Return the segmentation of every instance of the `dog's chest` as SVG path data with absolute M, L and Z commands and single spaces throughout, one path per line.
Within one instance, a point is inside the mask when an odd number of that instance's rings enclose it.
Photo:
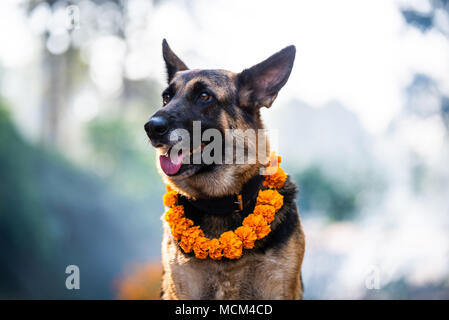
M 237 270 L 222 263 L 218 263 L 214 261 L 198 261 L 194 257 L 187 262 L 182 264 L 172 265 L 174 279 L 178 280 L 177 285 L 179 289 L 178 292 L 181 295 L 185 295 L 191 299 L 237 299 L 243 296 L 249 297 L 252 296 L 250 292 L 242 293 L 242 284 L 244 287 L 245 276 L 248 272 L 247 267 L 240 268 Z
M 250 254 L 235 261 L 219 262 L 208 259 L 202 260 L 184 255 L 170 237 L 168 229 L 164 227 L 164 238 L 162 246 L 162 255 L 164 267 L 163 288 L 164 294 L 163 298 L 170 299 L 253 299 L 257 298 L 280 299 L 285 295 L 286 287 L 286 275 L 285 264 L 267 251 L 264 255 Z

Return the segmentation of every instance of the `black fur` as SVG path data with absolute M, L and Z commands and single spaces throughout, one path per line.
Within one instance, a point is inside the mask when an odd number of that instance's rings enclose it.
M 179 71 L 185 70 L 189 69 L 188 68 L 180 58 L 172 51 L 167 42 L 164 38 L 162 43 L 163 49 L 163 57 L 165 61 L 166 65 L 167 72 L 168 78 L 168 83 L 171 81 L 175 73 Z

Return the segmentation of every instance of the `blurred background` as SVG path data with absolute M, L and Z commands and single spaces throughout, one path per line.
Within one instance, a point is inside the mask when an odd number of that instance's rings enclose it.
M 155 169 L 155 155 L 143 131 L 143 123 L 161 104 L 160 94 L 166 82 L 160 42 L 166 37 L 173 50 L 192 68 L 223 68 L 237 72 L 262 60 L 289 44 L 297 45 L 297 57 L 291 77 L 272 108 L 262 110 L 267 127 L 278 131 L 283 166 L 301 188 L 298 201 L 307 241 L 303 272 L 306 299 L 449 299 L 449 63 L 449 0 L 377 1 L 244 1 L 122 0 L 38 1 L 2 0 L 0 10 L 0 298 L 84 299 L 150 299 L 159 297 L 161 224 L 163 184 Z M 65 289 L 65 267 L 73 264 L 80 267 L 81 290 Z

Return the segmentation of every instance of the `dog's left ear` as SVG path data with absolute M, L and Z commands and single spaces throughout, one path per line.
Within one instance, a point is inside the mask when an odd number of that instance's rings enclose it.
M 296 51 L 295 46 L 291 45 L 276 53 L 264 61 L 250 68 L 243 71 L 238 75 L 239 101 L 240 106 L 245 107 L 270 107 L 280 90 L 287 82 L 293 66 Z
M 164 38 L 162 43 L 163 51 L 163 57 L 166 64 L 167 74 L 168 78 L 167 80 L 169 84 L 175 73 L 179 71 L 188 70 L 188 68 L 182 60 L 172 51 L 167 42 Z

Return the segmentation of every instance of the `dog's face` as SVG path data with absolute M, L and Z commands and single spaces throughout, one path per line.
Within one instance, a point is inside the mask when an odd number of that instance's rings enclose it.
M 194 197 L 203 196 L 219 196 L 232 193 L 257 171 L 260 166 L 252 164 L 216 163 L 209 164 L 193 160 L 195 155 L 201 154 L 209 142 L 194 143 L 195 129 L 194 122 L 200 123 L 200 136 L 208 129 L 216 129 L 224 138 L 226 130 L 238 129 L 245 130 L 250 128 L 255 130 L 263 128 L 259 110 L 261 106 L 270 107 L 282 87 L 287 81 L 291 71 L 295 55 L 295 48 L 290 46 L 251 68 L 238 73 L 222 70 L 190 70 L 172 51 L 164 39 L 163 44 L 163 55 L 166 65 L 168 77 L 168 87 L 162 92 L 162 106 L 144 126 L 152 145 L 158 150 L 158 162 L 161 173 L 167 182 L 171 184 L 181 192 Z M 173 133 L 177 129 L 182 129 L 190 135 L 189 149 L 170 156 L 170 151 L 178 141 Z

